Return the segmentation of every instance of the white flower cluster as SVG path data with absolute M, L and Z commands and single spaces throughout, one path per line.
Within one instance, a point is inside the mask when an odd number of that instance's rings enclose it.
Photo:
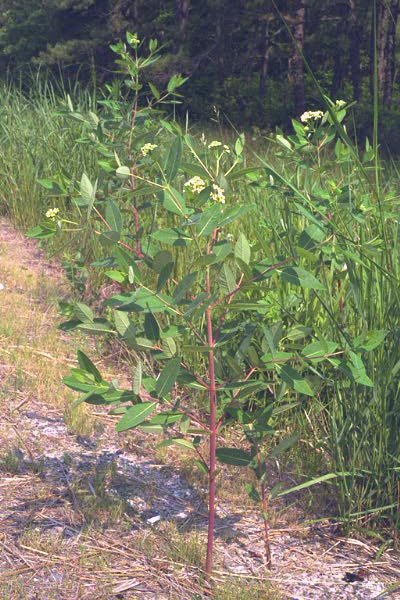
M 208 148 L 210 149 L 223 146 L 223 151 L 227 152 L 225 153 L 230 153 L 230 149 L 228 145 L 226 144 L 221 144 L 223 143 L 217 140 L 213 140 L 208 144 Z
M 206 187 L 206 183 L 202 178 L 198 176 L 194 176 L 186 182 L 185 181 L 184 186 L 188 188 L 192 193 L 198 194 L 202 192 Z
M 300 117 L 301 122 L 306 123 L 310 122 L 309 121 L 321 119 L 324 115 L 324 112 L 320 110 L 316 111 L 307 111 L 303 113 Z
M 335 103 L 335 108 L 339 109 L 345 106 L 346 105 L 346 101 L 342 100 L 337 100 Z
M 46 213 L 46 218 L 50 219 L 54 221 L 55 221 L 60 212 L 59 208 L 50 208 L 52 209 L 48 209 Z
M 143 155 L 141 156 L 146 156 L 156 148 L 157 148 L 157 144 L 147 143 L 141 148 L 140 153 Z
M 212 184 L 214 185 L 212 186 L 214 191 L 210 194 L 211 199 L 218 203 L 225 204 L 225 191 L 221 187 L 216 184 Z

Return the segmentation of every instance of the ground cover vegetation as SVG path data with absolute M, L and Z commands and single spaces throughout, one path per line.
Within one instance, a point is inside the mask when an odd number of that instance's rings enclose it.
M 79 249 L 78 261 L 70 261 L 70 274 L 97 267 L 117 287 L 98 316 L 84 301 L 62 306 L 68 319 L 61 327 L 120 338 L 137 357 L 131 389 L 104 378 L 85 353 L 79 352 L 79 365 L 66 380 L 67 385 L 84 394 L 76 403 L 107 404 L 113 414 L 121 415 L 118 431 L 135 428 L 163 435 L 161 445 L 177 444 L 192 449 L 209 481 L 209 528 L 207 570 L 211 572 L 218 462 L 242 466 L 252 472 L 247 490 L 263 514 L 267 565 L 271 562 L 268 535 L 269 502 L 291 491 L 281 485 L 268 489 L 268 465 L 296 443 L 303 447 L 297 458 L 306 477 L 295 490 L 333 481 L 338 492 L 334 509 L 350 522 L 360 519 L 389 525 L 394 535 L 398 524 L 398 406 L 396 377 L 399 359 L 396 341 L 398 302 L 395 194 L 383 186 L 376 148 L 367 144 L 362 152 L 350 141 L 345 128 L 346 102 L 322 98 L 324 110 L 306 112 L 293 123 L 293 135 L 278 134 L 270 141 L 274 162 L 256 148 L 247 152 L 243 133 L 227 140 L 192 136 L 188 127 L 166 118 L 166 103 L 179 101 L 184 77 L 172 76 L 164 93 L 140 75 L 159 58 L 156 40 L 142 47 L 136 34 L 127 34 L 126 41 L 113 46 L 120 69 L 125 72 L 124 84 L 111 84 L 97 106 L 77 106 L 69 95 L 57 111 L 62 127 L 80 127 L 72 142 L 78 156 L 85 153 L 89 166 L 59 172 L 38 182 L 48 195 L 44 221 L 29 232 L 31 236 Z M 230 425 L 242 431 L 242 444 L 231 448 L 218 442 Z

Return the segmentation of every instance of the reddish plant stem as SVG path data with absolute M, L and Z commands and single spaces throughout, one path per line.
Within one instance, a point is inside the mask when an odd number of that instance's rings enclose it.
M 211 574 L 213 565 L 213 557 L 215 526 L 216 512 L 216 456 L 217 434 L 217 396 L 215 370 L 215 362 L 214 347 L 215 343 L 213 330 L 212 313 L 212 307 L 208 306 L 206 310 L 207 334 L 207 340 L 209 348 L 209 384 L 208 388 L 210 407 L 210 432 L 209 439 L 210 443 L 209 462 L 209 470 L 208 474 L 209 482 L 209 492 L 208 531 L 206 570 L 207 574 Z M 210 268 L 207 266 L 206 277 L 206 290 L 208 295 L 211 296 L 211 289 Z M 213 245 L 217 239 L 218 231 L 214 230 L 213 240 L 209 247 L 209 253 L 212 252 Z
M 134 248 L 128 244 L 120 240 L 116 243 L 121 246 L 125 248 L 135 254 L 140 259 L 144 257 L 144 253 L 140 253 Z M 101 236 L 103 232 L 96 230 L 94 232 L 96 235 Z

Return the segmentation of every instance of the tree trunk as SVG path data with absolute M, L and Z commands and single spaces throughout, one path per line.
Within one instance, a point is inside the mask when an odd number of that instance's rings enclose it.
M 350 57 L 351 73 L 352 77 L 353 95 L 355 101 L 360 101 L 361 97 L 361 78 L 360 55 L 360 49 L 361 33 L 356 10 L 356 0 L 348 0 L 349 13 Z
M 386 50 L 385 73 L 383 91 L 383 104 L 388 107 L 390 107 L 392 100 L 393 86 L 394 82 L 395 68 L 396 37 L 396 31 L 399 12 L 399 0 L 396 0 L 391 3 L 391 13 L 389 19 L 386 43 Z
M 177 18 L 179 25 L 179 38 L 178 47 L 181 48 L 183 47 L 186 41 L 189 19 L 189 12 L 190 0 L 176 0 L 176 12 Z
M 396 29 L 399 12 L 399 0 L 380 0 L 378 8 L 377 21 L 378 86 L 379 95 L 382 100 L 384 106 L 390 107 L 392 97 L 395 67 L 396 33 Z
M 293 52 L 289 62 L 289 81 L 293 88 L 295 111 L 297 115 L 303 114 L 305 107 L 304 67 L 303 60 L 303 55 L 305 31 L 305 22 L 306 0 L 297 0 L 293 28 Z
M 266 96 L 267 92 L 267 83 L 269 71 L 269 58 L 271 49 L 270 40 L 270 21 L 268 17 L 265 17 L 265 23 L 263 29 L 261 60 L 259 91 L 260 96 L 263 100 Z
M 343 81 L 344 66 L 342 58 L 342 52 L 336 52 L 334 58 L 334 71 L 332 83 L 331 88 L 331 97 L 335 99 Z

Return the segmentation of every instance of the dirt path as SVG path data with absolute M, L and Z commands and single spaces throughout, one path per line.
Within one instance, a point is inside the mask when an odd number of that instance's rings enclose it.
M 274 567 L 268 578 L 264 566 L 260 522 L 238 488 L 240 480 L 234 471 L 223 474 L 224 490 L 219 503 L 217 558 L 214 592 L 210 592 L 201 570 L 206 521 L 203 489 L 192 481 L 190 457 L 180 455 L 180 470 L 150 444 L 150 451 L 139 432 L 118 438 L 112 420 L 97 410 L 72 412 L 70 406 L 72 397 L 60 380 L 73 362 L 77 342 L 56 330 L 58 298 L 68 291 L 59 267 L 48 263 L 33 244 L 22 237 L 3 220 L 0 226 L 0 598 L 5 600 L 164 599 L 198 599 L 210 597 L 221 599 L 344 599 L 400 598 L 400 591 L 388 590 L 399 580 L 400 562 L 389 550 L 380 557 L 375 547 L 357 540 L 345 540 L 328 522 L 315 528 L 301 523 L 300 511 L 279 506 L 274 514 L 272 535 Z

